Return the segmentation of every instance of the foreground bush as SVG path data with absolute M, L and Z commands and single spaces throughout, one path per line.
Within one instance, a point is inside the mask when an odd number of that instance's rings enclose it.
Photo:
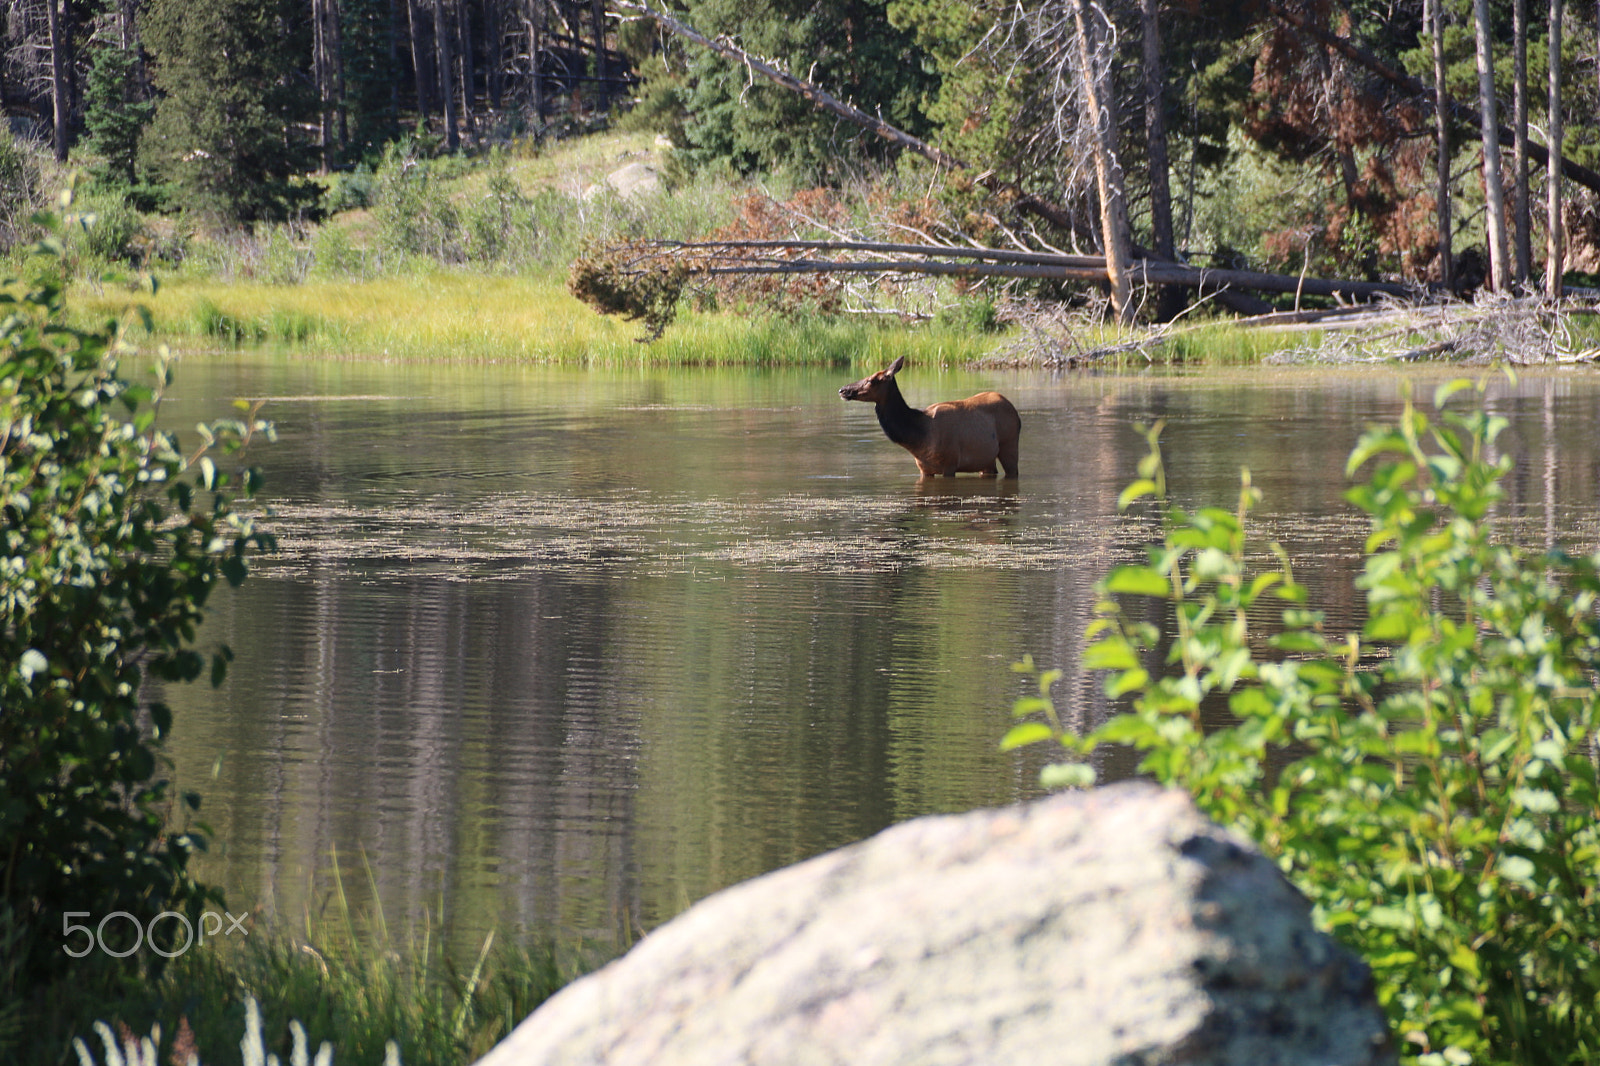
M 191 877 L 188 860 L 204 839 L 170 823 L 175 798 L 162 774 L 160 746 L 172 723 L 171 710 L 146 688 L 146 681 L 222 680 L 230 653 L 221 647 L 208 659 L 192 645 L 208 597 L 223 579 L 235 585 L 245 578 L 247 551 L 269 543 L 234 506 L 230 477 L 215 460 L 271 428 L 254 420 L 227 420 L 198 428 L 201 439 L 186 455 L 173 435 L 153 427 L 166 370 L 155 387 L 131 384 L 119 371 L 121 348 L 114 324 L 84 331 L 65 326 L 59 243 L 50 241 L 29 264 L 35 279 L 0 284 L 0 667 L 0 1056 L 44 997 L 70 974 L 157 965 L 217 895 Z M 236 484 L 246 496 L 257 486 L 257 474 L 245 470 Z M 188 793 L 181 800 L 192 811 L 200 799 Z
M 1348 471 L 1368 473 L 1347 495 L 1372 521 L 1363 576 L 1369 617 L 1360 635 L 1328 632 L 1278 546 L 1249 550 L 1246 521 L 1256 496 L 1246 479 L 1237 510 L 1166 511 L 1166 537 L 1148 549 L 1149 563 L 1117 568 L 1106 577 L 1085 665 L 1108 671 L 1107 692 L 1130 707 L 1084 737 L 1063 728 L 1048 697 L 1052 674 L 1040 675 L 1040 696 L 1020 701 L 1007 747 L 1050 740 L 1081 756 L 1106 743 L 1141 749 L 1141 771 L 1190 791 L 1210 815 L 1252 836 L 1314 903 L 1318 921 L 1369 960 L 1406 1054 L 1423 1063 L 1579 1064 L 1600 1058 L 1600 794 L 1597 784 L 1600 558 L 1524 551 L 1494 538 L 1493 515 L 1510 462 L 1489 450 L 1504 421 L 1483 413 L 1442 410 L 1462 383 L 1441 387 L 1432 419 L 1408 402 L 1398 424 L 1367 432 L 1349 458 Z M 1151 431 L 1152 453 L 1122 503 L 1165 494 L 1156 430 Z M 1045 770 L 1047 784 L 1082 784 L 1094 779 L 1090 766 L 1073 760 Z M 1143 605 L 1160 600 L 1176 632 L 1164 646 Z M 1273 601 L 1283 605 L 1277 624 L 1259 631 Z

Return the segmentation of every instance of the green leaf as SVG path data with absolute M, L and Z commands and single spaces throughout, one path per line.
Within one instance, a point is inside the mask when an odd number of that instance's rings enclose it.
M 1467 944 L 1457 944 L 1450 952 L 1448 957 L 1451 965 L 1463 972 L 1476 976 L 1481 972 L 1481 964 L 1477 953 Z
M 1140 664 L 1136 652 L 1124 637 L 1113 634 L 1091 645 L 1084 651 L 1082 665 L 1085 670 L 1107 670 L 1120 671 L 1138 668 Z
M 1395 906 L 1375 906 L 1366 911 L 1366 920 L 1373 925 L 1385 928 L 1409 931 L 1415 928 L 1416 922 L 1412 915 L 1403 908 Z
M 1244 599 L 1246 605 L 1250 604 L 1269 588 L 1273 587 L 1284 580 L 1284 574 L 1277 572 L 1260 573 L 1252 580 L 1246 593 Z
M 1071 788 L 1087 788 L 1093 786 L 1097 776 L 1094 768 L 1086 763 L 1060 763 L 1047 765 L 1040 771 L 1040 782 L 1042 787 L 1051 790 Z
M 1147 671 L 1142 668 L 1125 670 L 1108 678 L 1104 688 L 1106 695 L 1112 699 L 1118 699 L 1131 692 L 1142 690 L 1149 684 L 1150 677 Z
M 1522 787 L 1513 791 L 1513 801 L 1524 809 L 1537 814 L 1552 814 L 1560 810 L 1560 802 L 1554 794 L 1546 790 Z
M 1170 580 L 1155 569 L 1141 566 L 1125 565 L 1113 569 L 1103 580 L 1102 587 L 1107 593 L 1151 596 L 1165 598 L 1171 595 L 1172 589 Z
M 1024 722 L 1013 727 L 1005 734 L 1000 742 L 999 751 L 1007 752 L 1023 746 L 1054 739 L 1056 734 L 1049 725 L 1039 722 Z
M 1391 612 L 1370 617 L 1363 630 L 1367 638 L 1374 641 L 1405 641 L 1411 634 L 1411 619 L 1396 612 Z
M 1397 431 L 1389 429 L 1368 432 L 1362 437 L 1348 458 L 1345 471 L 1346 477 L 1351 477 L 1375 455 L 1393 452 L 1404 453 L 1407 449 L 1406 441 L 1403 435 Z
M 1152 495 L 1157 492 L 1157 487 L 1154 481 L 1147 478 L 1140 478 L 1129 484 L 1120 494 L 1117 501 L 1118 511 L 1126 510 L 1132 503 L 1145 496 Z
M 1151 724 L 1141 717 L 1133 714 L 1120 714 L 1109 719 L 1090 734 L 1090 738 L 1098 743 L 1135 744 L 1152 739 L 1155 735 L 1155 731 Z
M 1275 633 L 1270 639 L 1271 646 L 1281 651 L 1292 653 L 1303 653 L 1314 654 L 1324 650 L 1323 643 L 1320 637 L 1313 633 L 1298 631 Z
M 1460 391 L 1472 388 L 1474 383 L 1467 379 L 1455 379 L 1439 385 L 1435 390 L 1433 398 L 1433 406 L 1437 409 L 1443 409 L 1450 398 Z
M 231 586 L 238 587 L 243 583 L 248 574 L 248 567 L 244 557 L 237 555 L 230 555 L 221 561 L 218 568 Z
M 1529 888 L 1534 887 L 1534 879 L 1535 867 L 1532 861 L 1520 855 L 1501 855 L 1498 865 L 1500 874 L 1504 878 Z

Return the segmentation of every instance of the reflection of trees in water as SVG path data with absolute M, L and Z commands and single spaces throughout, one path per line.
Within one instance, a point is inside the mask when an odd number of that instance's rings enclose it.
M 201 787 L 235 909 L 273 901 L 289 916 L 336 844 L 353 897 L 365 890 L 359 852 L 370 860 L 391 924 L 443 908 L 463 952 L 475 949 L 487 927 L 559 930 L 607 943 L 658 923 L 707 892 L 925 812 L 998 804 L 1032 793 L 1041 750 L 1003 756 L 995 749 L 1023 683 L 1008 667 L 1025 653 L 1066 673 L 1054 693 L 1069 721 L 1088 729 L 1111 713 L 1100 679 L 1079 670 L 1084 631 L 1094 616 L 1094 581 L 1161 534 L 1148 509 L 1117 515 L 1113 503 L 1144 450 L 1133 424 L 1166 418 L 1165 452 L 1175 501 L 1233 508 L 1243 465 L 1267 496 L 1252 522 L 1262 541 L 1279 539 L 1333 627 L 1359 626 L 1361 602 L 1352 580 L 1366 526 L 1342 500 L 1344 457 L 1364 427 L 1400 404 L 1393 379 L 1338 390 L 1221 382 L 1101 384 L 1069 379 L 1059 399 L 1025 401 L 1021 480 L 915 479 L 889 458 L 832 482 L 777 476 L 764 458 L 772 412 L 735 420 L 751 453 L 737 464 L 706 450 L 686 466 L 671 451 L 680 431 L 695 449 L 728 427 L 668 408 L 616 416 L 653 419 L 653 454 L 639 436 L 608 455 L 599 416 L 583 422 L 581 455 L 598 469 L 674 471 L 630 489 L 618 475 L 556 484 L 439 476 L 422 493 L 383 489 L 345 469 L 448 468 L 436 438 L 413 427 L 401 454 L 350 452 L 351 430 L 317 407 L 299 423 L 327 454 L 279 509 L 289 549 L 235 596 L 218 596 L 205 639 L 225 640 L 240 654 L 227 689 L 174 692 L 179 785 Z M 1592 393 L 1551 378 L 1525 379 L 1497 401 L 1514 422 L 1500 446 L 1516 459 L 1506 509 L 1535 540 L 1592 527 L 1597 474 Z M 834 453 L 857 440 L 822 430 L 801 446 L 803 470 L 845 468 Z M 1131 774 L 1134 757 L 1102 748 L 1102 778 Z M 471 465 L 510 462 L 474 436 Z M 878 462 L 879 439 L 861 442 L 862 464 Z M 220 779 L 206 775 L 223 750 Z

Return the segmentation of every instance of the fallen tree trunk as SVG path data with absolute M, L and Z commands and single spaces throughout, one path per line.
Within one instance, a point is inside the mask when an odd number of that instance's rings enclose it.
M 838 241 L 735 241 L 731 242 L 649 242 L 693 273 L 712 275 L 824 273 L 898 273 L 977 278 L 996 277 L 1108 282 L 1110 277 L 1105 258 L 979 248 Z M 1151 285 L 1174 285 L 1212 293 L 1227 287 L 1252 291 L 1368 299 L 1380 296 L 1407 298 L 1417 295 L 1413 287 L 1392 283 L 1313 278 L 1236 270 L 1202 268 L 1150 259 L 1136 259 L 1129 264 L 1130 275 Z M 890 255 L 919 255 L 926 259 L 836 260 L 831 259 L 750 257 L 751 251 L 812 251 L 867 252 Z M 955 262 L 951 259 L 967 259 L 975 262 Z
M 690 269 L 691 273 L 711 275 L 744 275 L 818 273 L 895 273 L 976 278 L 1057 279 L 1108 284 L 1111 275 L 1102 259 L 1096 266 L 1001 263 L 965 263 L 930 261 L 846 261 L 798 259 L 772 263 Z M 1176 285 L 1209 293 L 1232 287 L 1261 292 L 1356 298 L 1368 298 L 1383 295 L 1409 298 L 1414 292 L 1403 285 L 1333 279 L 1317 279 L 1229 270 L 1200 269 L 1135 259 L 1129 266 L 1129 275 L 1152 285 Z

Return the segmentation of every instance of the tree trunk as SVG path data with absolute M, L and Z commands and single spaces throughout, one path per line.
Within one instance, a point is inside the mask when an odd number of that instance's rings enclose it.
M 423 39 L 424 31 L 418 7 L 419 0 L 406 0 L 406 8 L 410 48 L 413 68 L 419 118 L 426 122 L 434 111 L 432 84 L 432 63 L 430 53 Z
M 1489 20 L 1488 0 L 1473 0 L 1480 107 L 1482 122 L 1483 174 L 1487 215 L 1486 221 L 1491 265 L 1491 288 L 1500 292 L 1510 292 L 1511 268 L 1505 216 L 1505 206 L 1498 133 L 1498 109 L 1495 94 Z
M 61 0 L 46 0 L 51 66 L 51 89 L 53 112 L 53 142 L 54 156 L 57 162 L 66 162 L 68 157 L 68 127 L 69 105 L 66 71 L 70 46 L 60 19 L 58 10 Z
M 1131 234 L 1127 216 L 1122 172 L 1115 148 L 1116 123 L 1113 96 L 1109 86 L 1109 71 L 1100 63 L 1104 47 L 1095 14 L 1085 10 L 1085 0 L 1071 0 L 1077 31 L 1080 73 L 1083 84 L 1087 115 L 1092 133 L 1102 234 L 1113 309 L 1120 323 L 1131 324 L 1135 315 L 1128 267 L 1131 257 Z
M 596 108 L 602 114 L 609 112 L 610 102 L 609 65 L 606 44 L 605 0 L 592 0 L 593 29 L 595 41 Z
M 457 61 L 459 73 L 460 108 L 465 129 L 470 133 L 476 134 L 474 109 L 476 97 L 474 50 L 472 40 L 470 16 L 467 3 L 459 2 L 457 7 L 460 38 L 461 45 Z
M 1437 152 L 1437 209 L 1438 231 L 1437 255 L 1440 268 L 1440 284 L 1445 293 L 1454 291 L 1451 173 L 1452 157 L 1450 142 L 1449 103 L 1445 75 L 1445 22 L 1444 0 L 1431 0 L 1430 23 L 1434 70 Z
M 388 80 L 388 124 L 391 137 L 398 126 L 399 116 L 399 55 L 398 30 L 394 5 L 395 0 L 390 0 L 386 7 L 385 30 L 385 43 L 388 68 L 392 75 Z
M 446 149 L 453 152 L 459 150 L 459 135 L 454 97 L 451 84 L 452 56 L 450 24 L 451 20 L 446 9 L 446 0 L 434 0 L 435 53 L 436 52 Z
M 137 12 L 140 0 L 117 0 L 120 45 L 123 50 L 135 56 L 134 73 L 135 84 L 129 88 L 129 98 L 139 101 L 150 100 L 154 94 L 150 81 L 148 68 L 140 42 L 138 31 Z
M 313 0 L 314 56 L 313 71 L 319 99 L 319 123 L 322 164 L 325 171 L 334 165 L 348 143 L 348 129 L 338 0 Z
M 330 68 L 331 49 L 327 39 L 328 25 L 327 10 L 330 0 L 312 0 L 313 28 L 313 78 L 318 95 L 319 131 L 322 167 L 323 172 L 327 172 L 334 163 L 333 105 L 331 88 L 332 78 Z
M 345 74 L 342 38 L 342 15 L 338 0 L 325 0 L 330 16 L 329 34 L 331 47 L 330 54 L 332 81 L 332 93 L 334 102 L 336 123 L 336 144 L 341 156 L 349 145 L 348 101 L 346 95 Z
M 1531 216 L 1529 184 L 1527 41 L 1528 35 L 1527 0 L 1514 0 L 1513 8 L 1514 34 L 1513 164 L 1514 170 L 1513 210 L 1515 243 L 1515 279 L 1519 288 L 1525 286 L 1532 275 L 1531 238 Z
M 524 19 L 527 32 L 531 72 L 533 103 L 536 119 L 535 142 L 542 142 L 544 125 L 547 113 L 547 105 L 542 68 L 543 64 L 543 13 L 542 0 L 527 0 L 527 9 Z
M 503 74 L 504 14 L 501 0 L 485 0 L 484 8 L 487 87 L 490 107 L 497 112 L 502 106 L 503 92 Z
M 137 40 L 135 25 L 135 5 L 134 0 L 120 0 L 117 5 L 120 42 L 120 47 L 125 51 L 130 51 L 135 47 Z
M 1342 37 L 1315 25 L 1297 12 L 1271 0 L 1260 0 L 1272 14 L 1305 33 L 1326 44 L 1365 69 L 1414 95 L 1431 100 L 1433 95 L 1430 87 Z M 1561 164 L 1564 177 L 1600 194 L 1600 173 L 1569 159 L 1563 159 Z M 1484 116 L 1477 110 L 1457 100 L 1452 102 L 1452 116 L 1458 120 L 1476 125 L 1479 132 L 1469 135 L 1474 138 L 1481 137 Z M 1547 164 L 1548 152 L 1543 144 L 1529 143 L 1529 158 L 1542 166 Z M 1501 145 L 1513 140 L 1509 129 L 1496 126 L 1496 134 Z
M 1152 246 L 1157 255 L 1168 260 L 1176 260 L 1173 234 L 1169 160 L 1164 98 L 1165 76 L 1159 29 L 1158 0 L 1142 0 L 1141 9 L 1144 99 L 1151 205 Z M 1176 287 L 1165 287 L 1159 290 L 1155 317 L 1160 321 L 1169 321 L 1184 309 L 1184 294 Z
M 1561 102 L 1561 68 L 1562 22 L 1564 15 L 1564 0 L 1550 0 L 1548 99 L 1549 103 L 1548 127 L 1550 164 L 1547 169 L 1547 235 L 1546 292 L 1551 299 L 1559 300 L 1562 295 L 1562 279 L 1564 271 L 1564 233 L 1562 175 L 1559 163 L 1563 141 L 1563 118 Z

